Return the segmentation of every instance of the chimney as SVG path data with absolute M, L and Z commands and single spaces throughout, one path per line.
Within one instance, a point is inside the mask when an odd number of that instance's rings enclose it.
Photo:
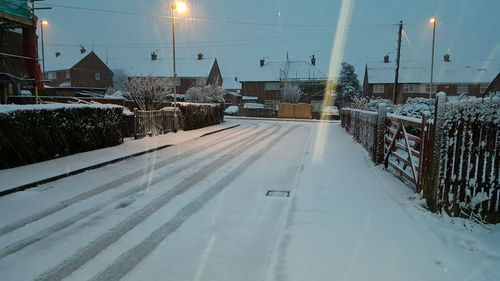
M 313 54 L 311 58 L 311 64 L 314 65 L 315 65 L 316 61 L 315 55 Z
M 157 60 L 157 56 L 156 52 L 152 52 L 151 55 L 151 60 L 153 61 Z
M 197 58 L 198 60 L 202 60 L 203 58 L 203 54 L 202 53 L 198 53 Z
M 84 46 L 82 44 L 80 48 L 80 53 L 83 54 L 87 51 L 86 50 Z
M 450 62 L 450 55 L 446 53 L 443 58 L 444 58 L 444 62 Z
M 264 58 L 260 60 L 260 67 L 263 67 L 265 64 L 265 59 Z
M 389 55 L 385 55 L 384 58 L 384 63 L 389 63 L 390 62 L 389 59 Z

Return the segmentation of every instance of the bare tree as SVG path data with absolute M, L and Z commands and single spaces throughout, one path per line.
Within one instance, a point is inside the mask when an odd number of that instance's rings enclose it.
M 223 102 L 223 96 L 225 91 L 222 87 L 213 85 L 200 86 L 202 87 L 195 86 L 191 87 L 186 93 L 186 97 L 189 101 L 194 102 L 201 103 L 205 102 L 214 103 L 218 103 Z
M 125 86 L 128 92 L 128 97 L 135 101 L 141 110 L 153 110 L 158 109 L 161 103 L 167 101 L 167 93 L 171 92 L 172 86 L 165 78 L 153 77 L 150 75 L 146 76 L 138 77 L 130 77 L 126 83 Z
M 289 103 L 298 103 L 303 93 L 303 91 L 296 85 L 285 84 L 281 89 L 280 89 L 283 101 Z

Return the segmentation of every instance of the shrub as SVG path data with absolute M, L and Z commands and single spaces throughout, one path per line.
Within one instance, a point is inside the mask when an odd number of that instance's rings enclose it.
M 50 104 L 52 105 L 0 105 L 0 169 L 9 168 L 34 163 L 72 154 L 120 144 L 122 140 L 120 129 L 120 124 L 122 112 L 122 107 L 116 106 Z
M 184 130 L 191 130 L 204 127 L 221 123 L 223 120 L 223 107 L 221 104 L 207 103 L 179 103 L 179 109 L 181 110 L 183 119 L 182 122 Z

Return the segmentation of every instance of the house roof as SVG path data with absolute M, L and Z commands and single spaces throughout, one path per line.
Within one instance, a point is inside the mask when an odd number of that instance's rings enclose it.
M 172 77 L 173 75 L 172 61 L 159 59 L 155 60 L 148 60 L 144 59 L 125 69 L 125 70 L 129 76 L 139 76 L 150 75 L 160 77 Z M 195 58 L 193 59 L 182 59 L 176 60 L 176 71 L 178 77 L 207 77 L 209 74 L 216 59 L 206 58 L 199 60 Z
M 272 81 L 279 81 L 288 79 L 299 80 L 310 80 L 327 79 L 327 75 L 323 73 L 314 65 L 306 61 L 280 61 L 278 62 L 269 62 L 265 64 L 262 67 L 258 66 L 239 80 L 243 82 Z
M 433 81 L 436 83 L 490 83 L 496 76 L 499 72 L 498 65 L 490 66 L 482 62 L 468 62 L 452 61 L 448 62 L 442 61 L 437 61 L 434 65 Z M 428 83 L 430 80 L 430 64 L 425 64 L 420 62 L 408 61 L 402 61 L 400 64 L 399 83 Z M 368 83 L 372 84 L 377 83 L 394 83 L 395 69 L 395 62 L 386 63 L 382 62 L 367 62 Z
M 234 77 L 223 77 L 223 82 L 222 87 L 225 89 L 233 90 L 242 89 L 241 84 L 238 80 L 237 82 Z
M 60 55 L 56 57 L 55 53 L 51 54 L 45 54 L 45 71 L 67 70 L 72 68 L 74 66 L 80 61 L 84 58 L 92 53 L 96 54 L 100 58 L 96 52 L 92 51 L 81 54 L 79 49 L 75 49 L 74 51 L 69 51 L 71 50 L 60 52 Z

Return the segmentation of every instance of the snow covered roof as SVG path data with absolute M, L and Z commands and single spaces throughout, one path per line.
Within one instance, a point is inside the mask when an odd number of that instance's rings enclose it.
M 173 77 L 172 61 L 159 59 L 156 60 L 144 59 L 125 69 L 128 76 L 139 76 L 150 75 L 160 77 Z M 176 60 L 176 71 L 178 77 L 207 77 L 209 74 L 215 61 L 215 59 L 206 58 L 199 60 L 195 58 L 193 59 L 180 59 Z
M 314 79 L 327 79 L 327 75 L 321 72 L 317 67 L 306 61 L 282 61 L 278 62 L 269 62 L 265 64 L 262 67 L 258 66 L 253 70 L 239 80 L 243 82 L 260 81 L 279 81 L 283 79 L 309 80 Z
M 45 71 L 67 70 L 70 69 L 80 61 L 87 56 L 92 52 L 93 52 L 102 60 L 103 57 L 94 51 L 89 52 L 88 51 L 82 54 L 81 55 L 80 50 L 75 48 L 74 50 L 69 50 L 61 51 L 59 56 L 56 57 L 55 53 L 45 55 Z
M 435 83 L 490 83 L 496 76 L 499 72 L 498 65 L 490 66 L 482 62 L 469 62 L 451 61 L 449 62 L 439 61 L 434 62 L 434 77 L 433 79 Z M 428 83 L 430 79 L 430 64 L 425 64 L 418 62 L 401 61 L 400 67 L 399 80 L 400 83 Z M 382 62 L 367 62 L 368 78 L 368 83 L 393 83 L 395 72 L 395 62 L 386 63 Z
M 266 105 L 257 103 L 245 103 L 243 106 L 243 108 L 248 109 L 246 108 L 258 109 L 262 109 L 269 108 Z
M 248 100 L 258 100 L 258 97 L 250 96 L 242 96 L 242 99 L 243 101 Z
M 232 114 L 239 112 L 239 106 L 228 106 L 230 107 L 226 108 L 224 112 L 227 113 L 234 113 Z
M 235 92 L 231 91 L 227 91 L 226 90 L 225 95 L 231 95 L 237 97 L 241 97 L 241 95 Z
M 234 90 L 241 89 L 241 84 L 238 80 L 237 82 L 234 77 L 223 77 L 223 82 L 222 87 L 225 89 Z

